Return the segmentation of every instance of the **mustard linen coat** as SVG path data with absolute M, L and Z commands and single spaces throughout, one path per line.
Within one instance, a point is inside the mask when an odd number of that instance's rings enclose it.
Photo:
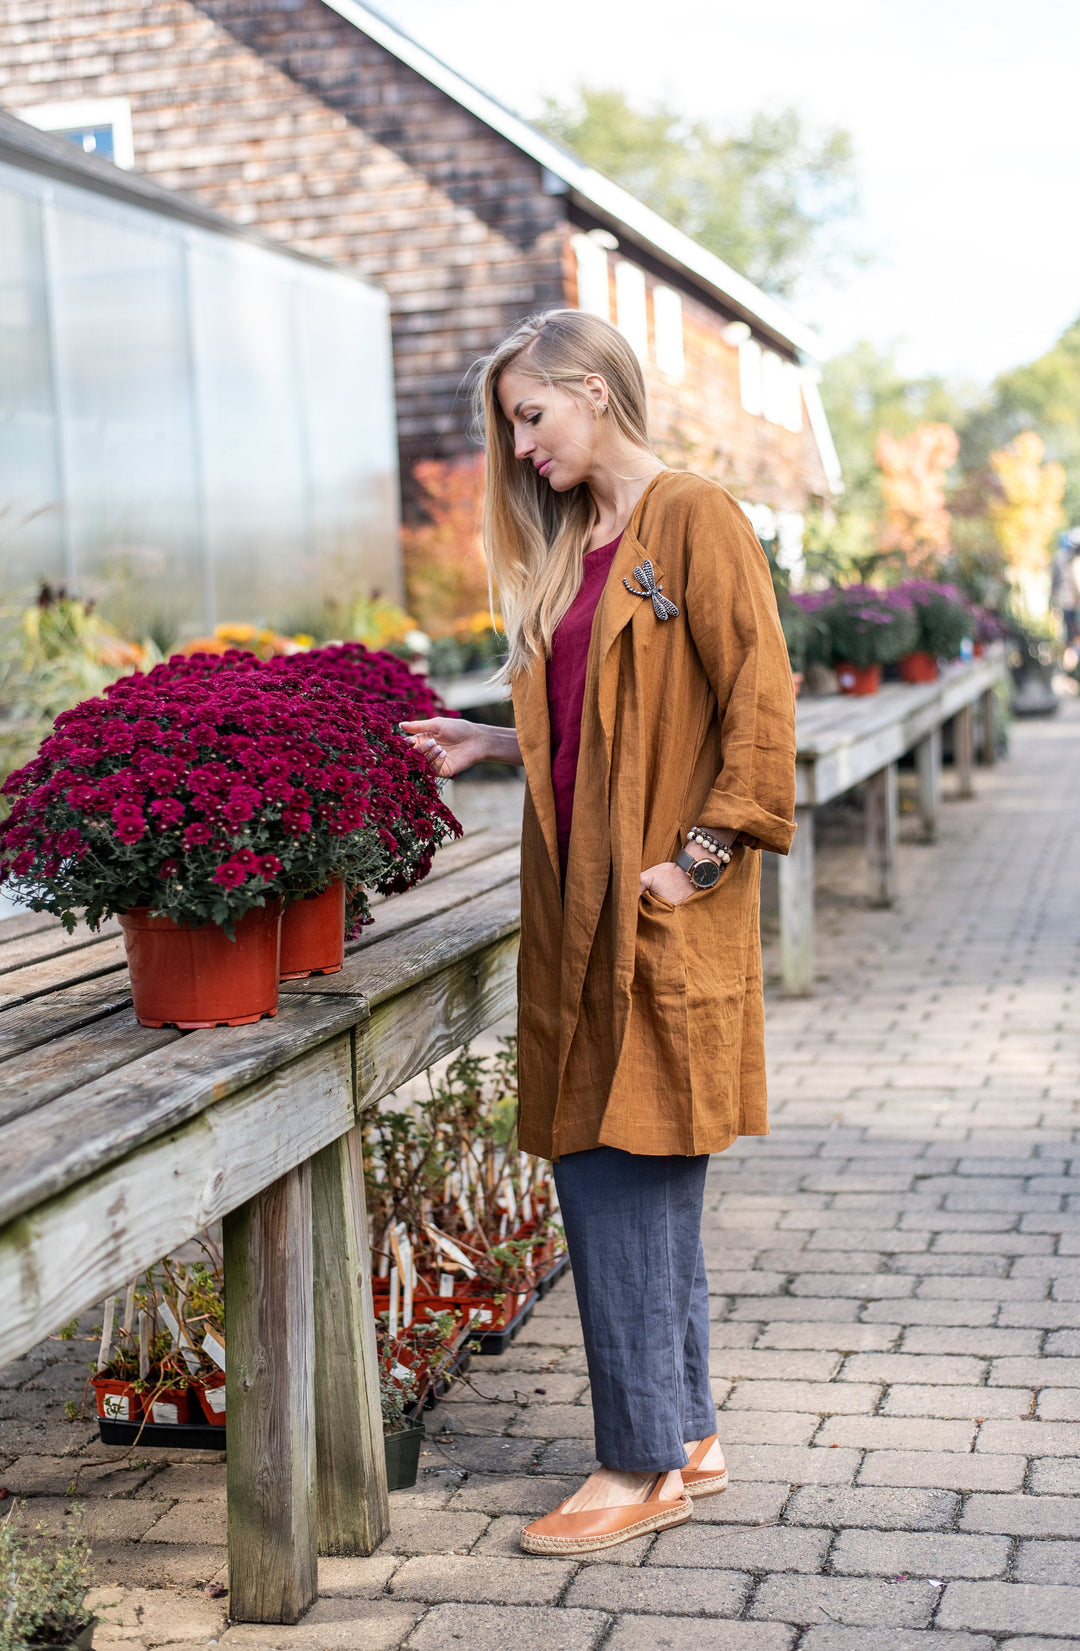
M 663 472 L 648 485 L 621 540 L 595 614 L 589 650 L 567 877 L 561 890 L 544 662 L 514 682 L 514 707 L 527 784 L 523 828 L 519 1019 L 520 1147 L 549 1159 L 602 1145 L 646 1155 L 695 1155 L 723 1150 L 740 1134 L 767 1134 L 762 983 L 758 915 L 761 847 L 786 854 L 794 832 L 794 701 L 789 663 L 765 556 L 743 512 L 723 488 L 691 473 Z M 693 825 L 738 830 L 740 843 L 717 888 L 694 893 L 677 906 L 649 892 L 639 899 L 639 872 L 676 855 Z M 646 557 L 680 614 L 661 622 L 649 601 L 623 586 Z

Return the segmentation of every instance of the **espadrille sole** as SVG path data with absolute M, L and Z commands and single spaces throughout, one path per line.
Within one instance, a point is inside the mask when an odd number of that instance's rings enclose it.
M 618 1545 L 633 1538 L 687 1522 L 692 1516 L 692 1507 L 687 1503 L 665 1512 L 655 1514 L 609 1535 L 574 1539 L 531 1535 L 527 1530 L 521 1532 L 520 1545 L 524 1551 L 536 1554 L 573 1554 L 597 1551 Z
M 698 1498 L 704 1498 L 721 1492 L 728 1487 L 728 1474 L 726 1468 L 719 1473 L 689 1484 L 684 1480 L 684 1493 L 693 1499 Z

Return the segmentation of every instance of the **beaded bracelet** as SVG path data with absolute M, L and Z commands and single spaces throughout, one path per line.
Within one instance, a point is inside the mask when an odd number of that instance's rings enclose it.
M 701 828 L 695 826 L 687 834 L 687 842 L 693 841 L 698 844 L 719 859 L 726 866 L 731 863 L 732 855 L 731 849 L 721 843 Z

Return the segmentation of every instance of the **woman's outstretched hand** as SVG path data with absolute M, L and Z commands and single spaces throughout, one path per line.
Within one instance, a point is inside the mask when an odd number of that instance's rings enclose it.
M 696 891 L 686 873 L 672 862 L 663 862 L 640 872 L 639 897 L 648 890 L 671 905 L 678 905 Z
M 399 726 L 417 751 L 425 756 L 439 778 L 452 778 L 489 755 L 486 737 L 488 728 L 459 718 L 436 717 L 431 719 L 402 722 Z

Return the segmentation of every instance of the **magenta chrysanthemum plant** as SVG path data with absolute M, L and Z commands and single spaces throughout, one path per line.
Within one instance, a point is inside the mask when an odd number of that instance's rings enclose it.
M 440 799 L 432 771 L 397 730 L 390 711 L 312 673 L 281 673 L 243 654 L 224 668 L 201 668 L 195 660 L 120 680 L 105 693 L 62 714 L 34 760 L 8 777 L 3 789 L 12 811 L 0 827 L 0 880 L 21 903 L 58 915 L 70 930 L 81 912 L 93 928 L 110 914 L 143 906 L 185 925 L 213 922 L 227 927 L 272 896 L 295 898 L 344 878 L 354 922 L 368 920 L 366 889 L 398 893 L 426 875 L 436 846 L 461 830 Z
M 860 666 L 891 663 L 915 648 L 918 629 L 912 602 L 903 592 L 881 590 L 871 586 L 856 585 L 797 596 L 796 600 L 805 614 L 812 615 L 820 629 L 828 663 Z

